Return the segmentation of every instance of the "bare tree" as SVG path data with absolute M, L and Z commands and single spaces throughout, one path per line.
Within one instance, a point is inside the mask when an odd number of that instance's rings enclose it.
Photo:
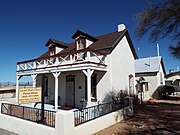
M 144 11 L 137 14 L 137 24 L 135 33 L 138 38 L 139 39 L 140 39 L 146 34 L 149 32 L 150 33 L 149 40 L 154 42 L 158 40 L 163 38 L 168 37 L 173 40 L 177 41 L 177 44 L 173 46 L 171 44 L 170 47 L 170 53 L 175 57 L 179 59 L 180 59 L 180 41 L 179 43 L 180 37 L 180 0 L 168 0 L 166 1 L 161 3 L 155 4 L 156 3 L 151 3 L 148 8 Z

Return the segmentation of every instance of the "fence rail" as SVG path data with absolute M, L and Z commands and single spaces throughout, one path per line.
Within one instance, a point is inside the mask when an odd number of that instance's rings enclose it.
M 34 122 L 40 123 L 44 125 L 50 126 L 51 127 L 55 127 L 55 111 L 45 110 L 44 111 L 44 121 L 42 123 L 40 122 L 41 118 L 41 109 L 34 108 L 22 106 L 11 104 L 6 103 L 2 103 L 1 109 L 1 113 L 4 114 L 12 116 L 23 119 L 28 120 Z
M 84 108 L 80 110 L 75 110 L 74 113 L 74 121 L 75 126 L 76 126 L 81 124 L 92 120 L 105 115 L 112 112 L 116 111 L 125 107 L 133 105 L 132 104 L 132 98 L 124 98 L 122 99 L 114 100 L 111 102 L 100 104 L 98 104 L 98 105 L 85 108 Z

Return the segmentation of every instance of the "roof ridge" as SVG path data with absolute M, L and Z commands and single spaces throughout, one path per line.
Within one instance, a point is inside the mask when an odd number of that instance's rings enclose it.
M 96 38 L 107 35 L 115 33 L 121 33 L 116 31 L 115 32 L 111 32 L 104 34 L 96 36 L 95 35 Z
M 154 59 L 157 58 L 161 58 L 162 60 L 162 56 L 152 56 L 154 57 L 149 56 L 151 57 L 147 57 L 136 59 L 138 60 L 136 61 L 141 60 L 152 58 Z

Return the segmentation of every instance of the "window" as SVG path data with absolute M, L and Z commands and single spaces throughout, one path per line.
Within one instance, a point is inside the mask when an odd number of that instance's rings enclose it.
M 143 85 L 145 85 L 145 91 L 146 91 L 150 90 L 148 88 L 148 82 L 147 82 Z
M 85 39 L 83 39 L 79 38 L 77 41 L 77 50 L 80 50 L 85 48 Z
M 49 54 L 50 56 L 55 55 L 55 47 L 49 47 Z
M 96 100 L 97 98 L 96 86 L 97 84 L 97 75 L 95 74 L 93 74 L 91 78 L 91 98 L 92 100 Z

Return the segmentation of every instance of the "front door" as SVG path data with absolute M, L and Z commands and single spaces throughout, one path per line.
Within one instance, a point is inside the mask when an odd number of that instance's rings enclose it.
M 74 106 L 75 104 L 75 76 L 71 75 L 70 75 L 66 77 L 66 106 Z

